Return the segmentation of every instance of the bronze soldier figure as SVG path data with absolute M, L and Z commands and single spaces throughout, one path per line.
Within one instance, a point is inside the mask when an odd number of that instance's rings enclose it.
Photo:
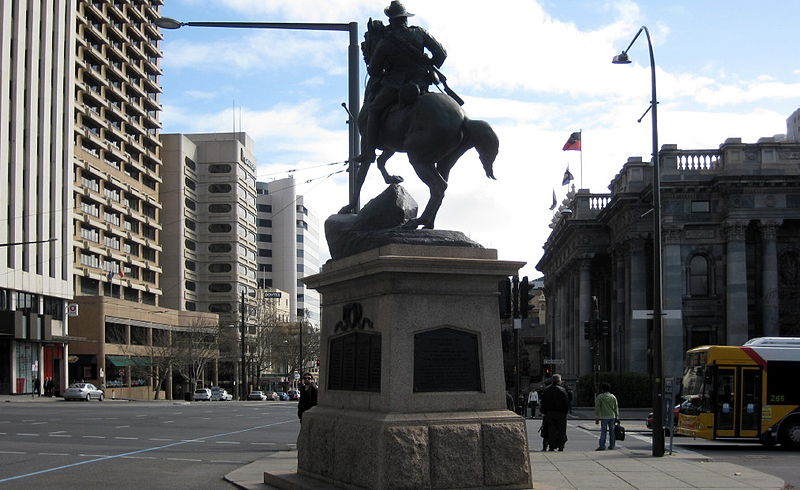
M 437 82 L 435 68 L 440 68 L 444 62 L 447 54 L 443 46 L 437 41 L 423 28 L 408 25 L 408 17 L 415 15 L 408 12 L 400 1 L 394 0 L 384 11 L 389 19 L 389 26 L 382 31 L 381 38 L 371 53 L 365 53 L 369 76 L 379 81 L 379 88 L 367 87 L 375 91 L 374 96 L 368 91 L 365 102 L 367 115 L 364 149 L 360 159 L 362 163 L 370 163 L 374 161 L 381 118 L 385 110 L 397 101 L 401 87 L 416 87 L 416 93 L 427 92 L 429 85 Z M 423 53 L 426 47 L 431 54 L 430 58 Z

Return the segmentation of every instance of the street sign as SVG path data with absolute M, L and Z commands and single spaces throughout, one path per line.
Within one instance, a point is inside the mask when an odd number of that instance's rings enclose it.
M 281 298 L 283 294 L 279 291 L 268 291 L 263 293 L 264 294 L 264 298 Z
M 79 305 L 76 303 L 69 303 L 67 307 L 68 316 L 71 317 L 77 317 L 79 313 Z
M 522 327 L 522 320 L 519 318 L 515 318 L 513 324 L 513 329 L 521 329 Z
M 561 365 L 565 364 L 566 363 L 565 359 L 544 359 L 543 362 L 544 364 Z

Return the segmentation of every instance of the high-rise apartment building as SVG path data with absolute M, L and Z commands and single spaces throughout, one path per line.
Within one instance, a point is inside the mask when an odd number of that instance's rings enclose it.
M 242 292 L 253 293 L 256 289 L 256 237 L 255 158 L 253 154 L 253 141 L 244 133 L 215 133 L 211 134 L 162 134 L 164 163 L 162 196 L 164 207 L 164 243 L 171 244 L 164 252 L 164 290 L 163 305 L 180 310 L 218 313 L 223 323 L 235 324 L 239 322 L 239 303 Z
M 305 206 L 303 196 L 298 194 L 294 179 L 290 177 L 269 182 L 256 182 L 258 218 L 257 216 L 258 278 L 259 287 L 266 288 L 274 287 L 289 292 L 293 317 L 292 322 L 302 317 L 318 325 L 320 309 L 319 293 L 311 289 L 307 289 L 301 280 L 305 276 L 317 273 L 320 265 L 318 220 L 315 214 Z
M 0 393 L 31 393 L 51 377 L 58 392 L 66 383 L 68 323 L 65 313 L 68 298 L 72 298 L 72 153 L 75 22 L 75 0 L 0 1 L 0 346 Z
M 74 67 L 71 71 L 75 76 L 74 209 L 74 295 L 81 312 L 74 320 L 72 333 L 91 341 L 70 344 L 76 359 L 70 365 L 70 377 L 115 387 L 117 395 L 138 398 L 150 397 L 154 389 L 164 389 L 167 397 L 174 395 L 172 389 L 191 389 L 186 379 L 170 372 L 163 386 L 153 386 L 148 354 L 156 344 L 167 344 L 187 328 L 216 324 L 218 315 L 168 310 L 163 303 L 162 270 L 163 234 L 162 197 L 169 194 L 163 188 L 161 173 L 160 108 L 160 32 L 152 22 L 159 17 L 162 0 L 78 0 L 75 5 L 77 42 Z

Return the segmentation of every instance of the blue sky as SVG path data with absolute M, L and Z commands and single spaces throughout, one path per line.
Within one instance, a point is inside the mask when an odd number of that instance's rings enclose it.
M 611 65 L 610 58 L 626 47 L 642 24 L 650 30 L 656 59 L 659 106 L 659 142 L 683 149 L 716 148 L 728 137 L 741 137 L 744 143 L 786 132 L 785 119 L 800 106 L 800 67 L 796 47 L 796 24 L 800 14 L 800 1 L 672 1 L 467 0 L 408 1 L 404 5 L 415 14 L 410 23 L 427 28 L 449 51 L 443 69 L 452 88 L 466 100 L 464 108 L 470 118 L 488 120 L 500 137 L 500 153 L 494 167 L 497 181 L 487 180 L 474 151 L 468 152 L 454 168 L 445 200 L 437 220 L 437 228 L 460 230 L 487 247 L 496 248 L 501 259 L 527 261 L 521 274 L 539 277 L 534 268 L 550 231 L 552 191 L 562 200 L 568 188 L 559 185 L 567 164 L 576 179 L 575 185 L 601 194 L 630 155 L 650 159 L 650 118 L 637 122 L 650 100 L 650 75 L 646 40 L 642 36 L 630 50 L 632 65 Z M 189 28 L 164 32 L 163 131 L 184 133 L 244 130 L 255 139 L 260 181 L 284 177 L 289 169 L 309 169 L 296 172 L 300 190 L 323 221 L 347 202 L 347 176 L 343 173 L 326 177 L 341 166 L 317 166 L 347 159 L 347 117 L 340 105 L 347 100 L 347 34 L 342 32 Z M 161 14 L 184 21 L 359 22 L 362 35 L 367 18 L 383 19 L 388 0 L 167 0 Z M 395 155 L 388 164 L 390 172 L 404 176 L 406 187 L 422 208 L 427 201 L 427 190 L 415 177 L 404 155 Z M 572 131 L 583 130 L 583 173 L 580 169 L 580 153 L 560 150 Z M 364 203 L 385 187 L 376 170 L 369 175 L 361 196 Z M 361 89 L 365 82 L 365 68 L 361 66 Z

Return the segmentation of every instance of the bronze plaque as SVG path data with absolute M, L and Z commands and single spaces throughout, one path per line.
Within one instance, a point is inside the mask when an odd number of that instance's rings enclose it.
M 482 391 L 481 372 L 479 356 L 477 335 L 451 328 L 440 328 L 430 331 L 416 334 L 414 338 L 414 392 Z
M 329 349 L 329 359 L 328 390 L 335 390 L 380 392 L 381 370 L 381 334 L 370 334 L 359 332 L 353 332 L 330 340 Z

